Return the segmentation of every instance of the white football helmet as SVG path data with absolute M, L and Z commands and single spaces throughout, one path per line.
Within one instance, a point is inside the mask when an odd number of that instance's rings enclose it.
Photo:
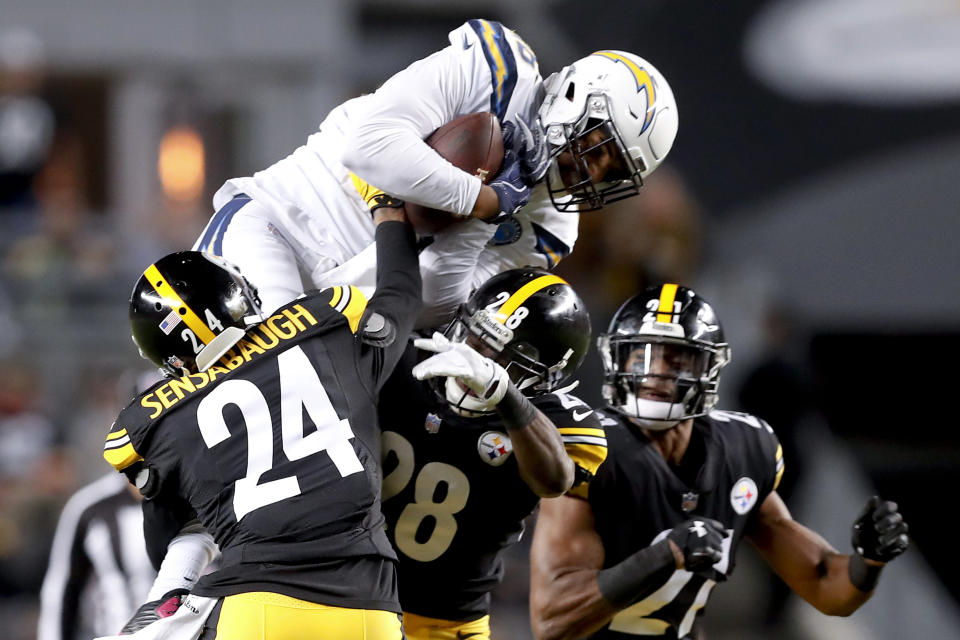
M 645 178 L 663 161 L 672 146 L 678 130 L 677 106 L 671 89 L 663 75 L 651 64 L 639 56 L 621 51 L 606 50 L 596 52 L 562 69 L 545 80 L 545 97 L 538 113 L 551 147 L 552 161 L 547 174 L 546 183 L 555 207 L 562 211 L 584 211 L 598 209 L 609 203 L 637 194 Z M 590 166 L 604 154 L 612 154 L 614 164 L 604 175 L 591 177 Z

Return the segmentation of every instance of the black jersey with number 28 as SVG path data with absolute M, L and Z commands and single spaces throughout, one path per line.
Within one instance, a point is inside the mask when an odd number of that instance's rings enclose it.
M 383 431 L 383 508 L 389 535 L 400 560 L 400 600 L 404 612 L 446 620 L 473 620 L 489 613 L 490 594 L 503 576 L 501 550 L 521 537 L 523 522 L 540 500 L 521 478 L 508 433 L 498 415 L 464 418 L 439 401 L 430 389 L 409 374 L 417 358 L 416 350 L 409 347 L 380 395 L 380 420 Z M 554 391 L 532 399 L 533 404 L 558 427 L 568 456 L 583 470 L 592 474 L 606 455 L 606 442 L 595 412 L 575 396 Z

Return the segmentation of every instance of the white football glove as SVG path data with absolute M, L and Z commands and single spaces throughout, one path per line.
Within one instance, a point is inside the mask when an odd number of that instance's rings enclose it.
M 419 380 L 440 377 L 456 378 L 476 394 L 475 400 L 489 409 L 495 407 L 503 398 L 508 388 L 509 378 L 505 369 L 493 360 L 481 355 L 465 343 L 451 342 L 441 333 L 435 332 L 430 339 L 416 339 L 414 343 L 415 347 L 437 354 L 416 365 L 411 372 Z

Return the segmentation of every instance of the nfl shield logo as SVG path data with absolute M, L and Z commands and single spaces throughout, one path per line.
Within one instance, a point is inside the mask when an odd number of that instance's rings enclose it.
M 433 413 L 428 413 L 426 417 L 424 426 L 427 432 L 434 434 L 438 432 L 440 425 L 442 421 L 440 417 Z

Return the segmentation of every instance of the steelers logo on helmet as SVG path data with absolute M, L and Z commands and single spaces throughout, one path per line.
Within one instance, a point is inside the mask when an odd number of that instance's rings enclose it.
M 509 437 L 504 433 L 496 431 L 487 431 L 480 436 L 477 446 L 478 452 L 483 461 L 492 466 L 500 466 L 506 462 L 513 450 L 512 443 Z
M 742 477 L 734 484 L 730 494 L 731 503 L 734 509 L 739 515 L 743 515 L 750 511 L 756 503 L 758 496 L 758 490 L 754 481 L 748 477 Z
M 598 337 L 598 347 L 604 369 L 604 399 L 611 408 L 623 414 L 642 427 L 654 430 L 669 429 L 684 420 L 706 414 L 716 403 L 720 372 L 729 360 L 729 348 L 723 337 L 722 330 L 710 305 L 693 291 L 675 284 L 670 283 L 647 290 L 624 303 L 614 316 L 607 332 Z
M 533 268 L 508 270 L 489 279 L 460 308 L 444 334 L 453 342 L 465 342 L 482 355 L 495 361 L 502 366 L 518 389 L 528 397 L 554 390 L 579 367 L 589 346 L 590 320 L 584 304 L 569 284 L 561 278 L 545 270 Z M 456 413 L 468 417 L 483 415 L 495 411 L 454 378 L 437 379 L 434 389 Z
M 592 210 L 637 194 L 645 178 L 663 161 L 672 146 L 678 128 L 677 107 L 672 91 L 663 75 L 649 62 L 631 53 L 606 50 L 593 53 L 547 78 L 544 84 L 546 94 L 539 113 L 551 149 L 552 159 L 546 178 L 547 188 L 555 207 L 560 210 Z

